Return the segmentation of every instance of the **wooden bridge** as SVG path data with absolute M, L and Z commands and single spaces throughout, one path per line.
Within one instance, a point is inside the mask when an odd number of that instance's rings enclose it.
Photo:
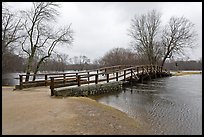
M 101 68 L 94 70 L 81 71 L 72 73 L 56 73 L 29 75 L 29 81 L 25 81 L 25 77 L 28 75 L 19 75 L 20 77 L 20 81 L 19 85 L 16 85 L 16 89 L 20 89 L 37 86 L 50 86 L 51 94 L 51 96 L 55 95 L 59 95 L 56 93 L 61 90 L 65 91 L 72 88 L 81 87 L 88 85 L 100 85 L 108 83 L 117 82 L 122 82 L 123 86 L 125 83 L 138 82 L 143 82 L 143 80 L 155 78 L 159 77 L 170 76 L 171 74 L 160 66 L 147 65 L 135 66 L 119 65 L 117 66 L 107 67 Z M 33 77 L 35 77 L 35 80 L 32 80 Z M 86 93 L 90 95 L 90 92 Z

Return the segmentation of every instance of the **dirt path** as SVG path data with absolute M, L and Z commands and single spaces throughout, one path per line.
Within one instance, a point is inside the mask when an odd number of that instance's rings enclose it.
M 51 97 L 49 87 L 35 88 L 25 89 L 21 91 L 13 91 L 13 87 L 2 87 L 2 135 L 11 134 L 18 134 L 25 135 L 23 134 L 36 135 L 52 135 L 56 134 L 61 135 L 72 134 L 76 135 L 81 134 L 101 135 L 110 134 L 151 134 L 151 132 L 145 128 L 140 126 L 141 121 L 136 121 L 128 116 L 124 113 L 118 110 L 108 106 L 99 103 L 94 100 L 84 97 L 69 97 L 63 98 Z

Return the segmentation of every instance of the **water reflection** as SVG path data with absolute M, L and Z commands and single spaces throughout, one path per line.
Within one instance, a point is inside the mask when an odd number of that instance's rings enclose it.
M 138 118 L 142 117 L 149 124 L 151 128 L 156 134 L 179 135 L 198 134 L 202 134 L 202 84 L 202 75 L 187 75 L 185 76 L 180 76 L 167 78 L 163 78 L 150 81 L 144 84 L 139 84 L 126 88 L 121 92 L 117 94 L 113 95 L 103 96 L 96 99 L 99 102 L 107 104 L 127 113 L 134 118 Z
M 6 74 L 2 74 L 2 85 L 5 86 L 5 85 L 8 86 L 13 86 L 19 84 L 19 75 L 24 73 L 4 73 Z

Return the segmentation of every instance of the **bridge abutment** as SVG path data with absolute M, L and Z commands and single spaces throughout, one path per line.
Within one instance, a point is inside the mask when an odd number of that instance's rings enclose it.
M 53 92 L 55 96 L 64 96 L 62 97 L 69 96 L 84 96 L 95 95 L 107 93 L 112 92 L 117 92 L 122 91 L 122 86 L 123 82 L 121 81 L 115 81 L 117 82 L 112 82 L 101 84 L 89 85 L 77 87 L 75 87 L 69 88 L 71 87 L 58 88 L 54 89 L 54 92 Z

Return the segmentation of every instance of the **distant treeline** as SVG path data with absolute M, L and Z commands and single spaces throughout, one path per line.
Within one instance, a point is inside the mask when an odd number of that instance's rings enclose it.
M 141 59 L 143 58 L 139 58 L 134 54 L 130 53 L 125 49 L 114 49 L 114 52 L 109 52 L 99 59 L 95 60 L 92 63 L 89 58 L 85 56 L 76 56 L 72 58 L 67 58 L 66 56 L 66 59 L 61 56 L 60 58 L 56 56 L 53 57 L 45 61 L 40 68 L 40 71 L 56 71 L 77 70 L 88 70 L 95 69 L 101 67 L 117 65 L 145 65 L 145 61 Z M 11 52 L 8 52 L 2 56 L 2 73 L 13 72 L 25 72 L 26 64 L 27 59 L 15 54 Z M 165 63 L 164 68 L 168 69 L 169 70 L 202 70 L 202 60 L 196 60 L 198 61 L 192 60 L 188 60 L 190 61 L 169 61 Z M 117 52 L 117 57 L 116 55 Z
M 192 60 L 188 61 L 179 61 L 165 62 L 167 63 L 163 66 L 167 69 L 170 70 L 202 70 L 202 61 L 199 61 Z

